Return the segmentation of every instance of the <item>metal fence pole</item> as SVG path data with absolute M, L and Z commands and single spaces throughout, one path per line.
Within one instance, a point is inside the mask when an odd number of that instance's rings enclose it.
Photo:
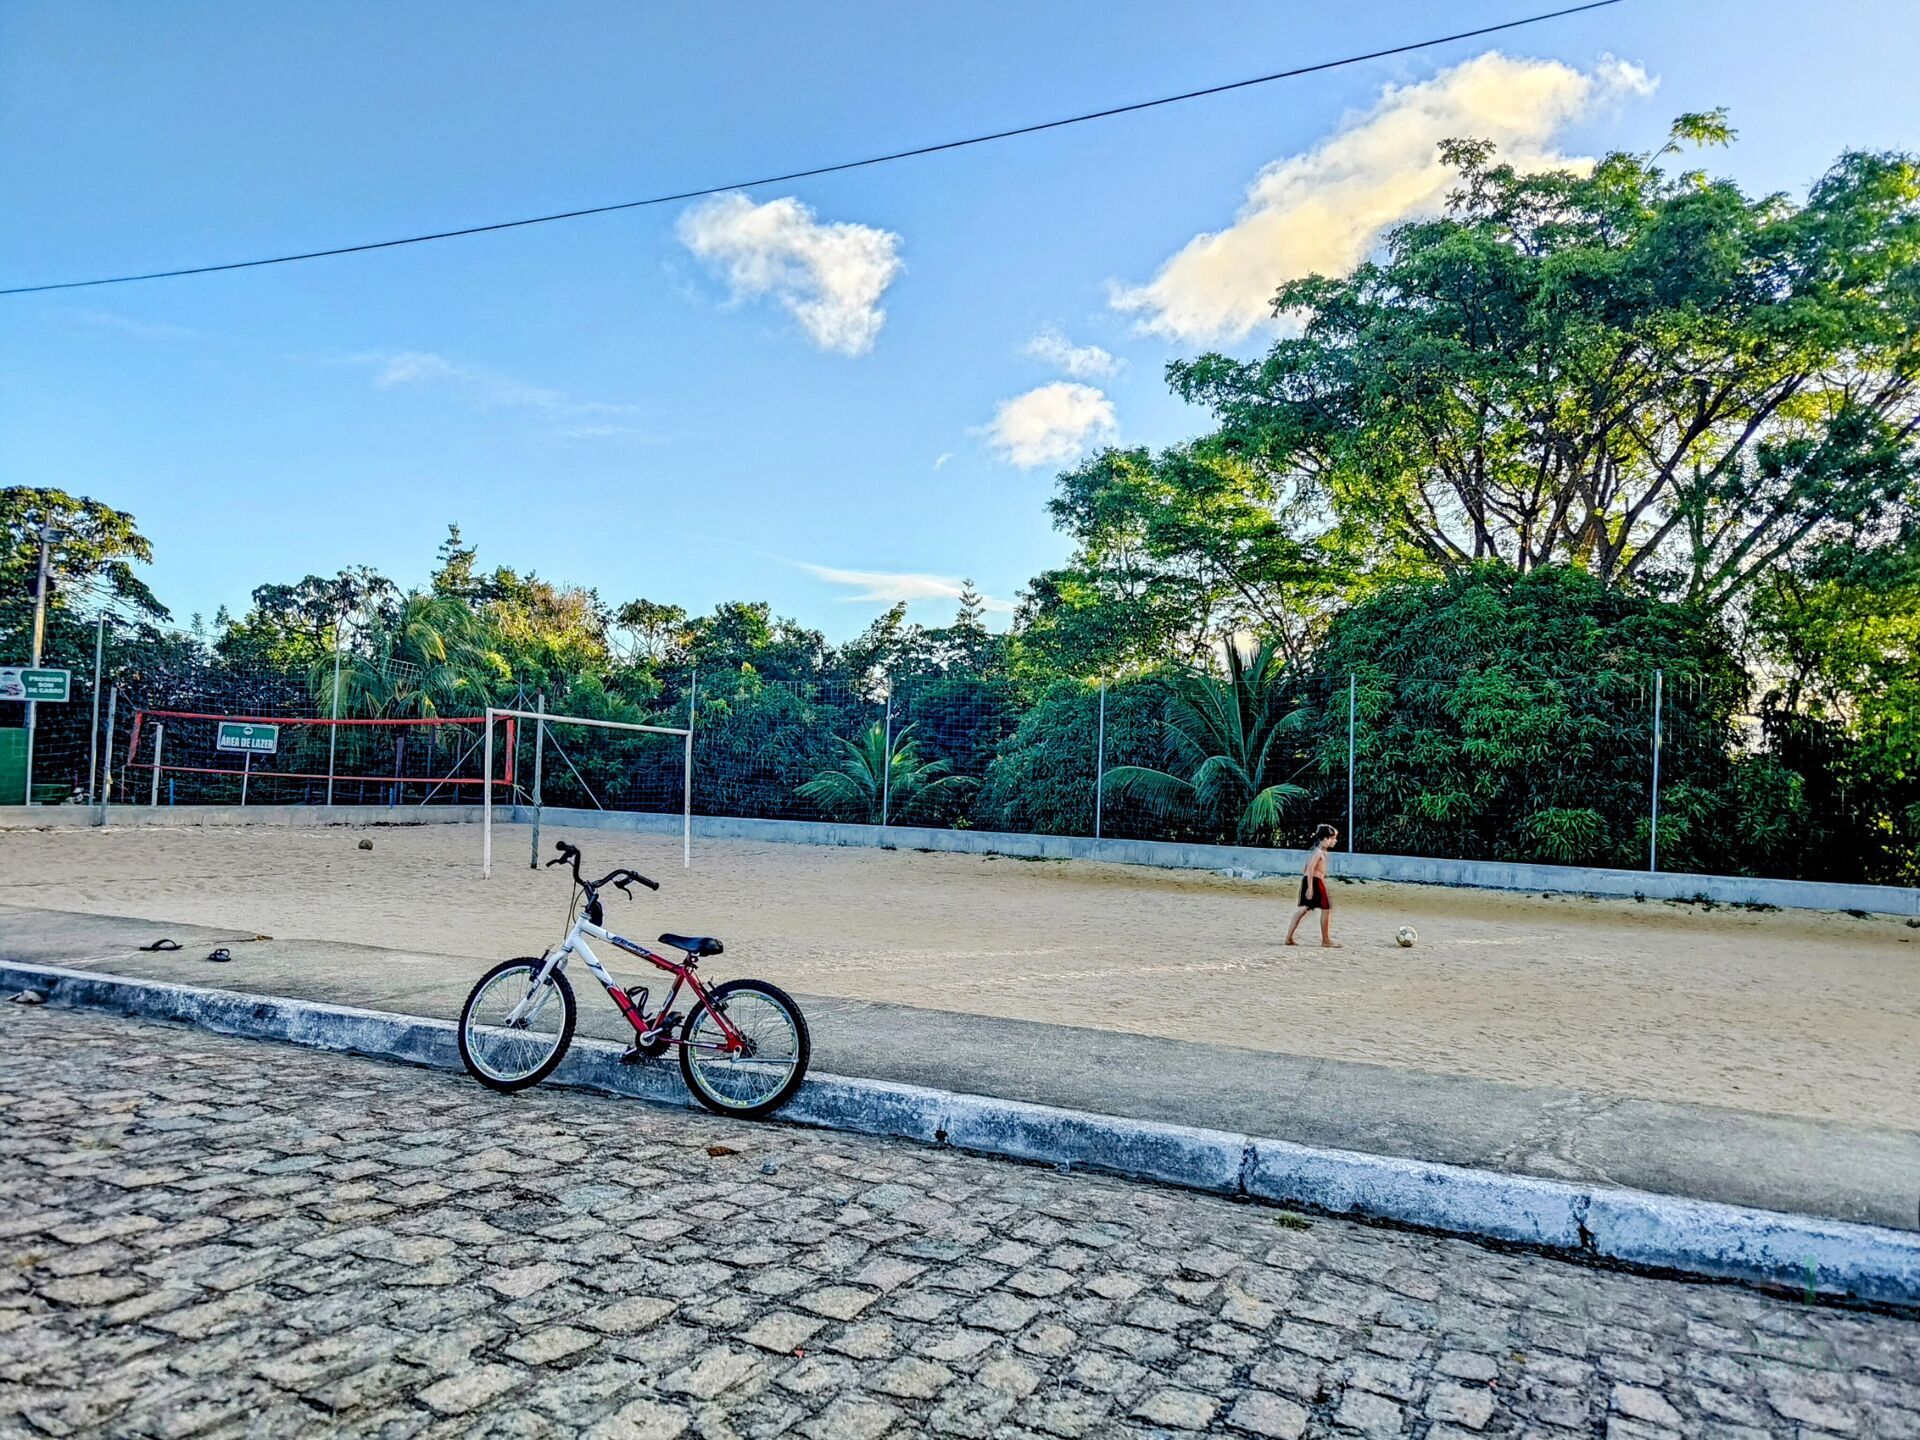
M 329 745 L 327 791 L 327 803 L 330 807 L 334 803 L 337 739 L 339 728 L 342 654 L 342 634 L 344 627 L 344 615 L 335 624 L 335 649 L 332 692 L 331 717 L 334 723 L 329 727 Z
M 96 794 L 100 738 L 99 732 L 100 714 L 100 693 L 102 676 L 106 611 L 102 609 L 97 619 L 96 653 L 91 708 L 89 775 L 87 798 L 90 805 L 94 802 Z
M 1104 762 L 1105 717 L 1106 707 L 1106 681 L 1102 676 L 1099 682 L 1096 751 L 1096 776 L 1095 785 L 1094 838 L 1101 839 L 1103 818 Z
M 492 844 L 493 776 L 494 771 L 493 758 L 494 710 L 490 705 L 485 711 L 483 730 L 483 780 L 482 799 L 483 819 L 482 878 L 490 877 Z
M 539 718 L 535 724 L 535 750 L 531 796 L 533 809 L 531 829 L 530 868 L 539 868 L 539 846 L 543 791 L 544 718 Z M 537 714 L 544 717 L 544 692 L 536 694 L 535 709 Z
M 890 782 L 892 755 L 891 745 L 893 721 L 893 713 L 891 683 L 889 679 L 886 697 L 885 726 L 883 755 L 881 828 L 888 826 L 890 810 Z
M 165 722 L 155 722 L 155 753 L 150 790 L 149 808 L 158 808 L 158 792 L 163 761 Z M 243 782 L 243 804 L 244 802 L 244 780 Z
M 110 693 L 107 715 L 107 724 L 103 752 L 105 761 L 103 783 L 100 793 L 97 825 L 105 826 L 108 806 L 113 780 L 113 734 L 119 688 L 116 684 Z
M 690 672 L 689 687 L 689 710 L 687 732 L 685 737 L 683 769 L 683 868 L 690 868 L 691 848 L 691 808 L 693 789 L 694 748 L 693 743 L 694 718 L 696 713 L 697 671 L 697 667 Z
M 1649 872 L 1658 871 L 1658 833 L 1660 769 L 1662 742 L 1663 672 L 1657 668 L 1655 674 L 1652 754 L 1651 819 L 1649 839 Z
M 1355 783 L 1357 692 L 1356 676 L 1349 674 L 1349 715 L 1347 797 L 1347 828 L 1346 835 L 1348 852 L 1353 854 L 1355 846 Z

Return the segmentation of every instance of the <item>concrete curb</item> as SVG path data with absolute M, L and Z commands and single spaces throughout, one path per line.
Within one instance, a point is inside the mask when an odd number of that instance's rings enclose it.
M 1906 1308 L 1920 1306 L 1920 1233 L 1342 1150 L 1202 1129 L 1137 1121 L 887 1082 L 815 1074 L 779 1116 L 783 1122 L 940 1144 L 1014 1159 L 1096 1170 L 1196 1189 L 1662 1270 Z M 193 1025 L 213 1032 L 391 1059 L 446 1070 L 460 1070 L 453 1023 L 341 1006 L 136 980 L 57 967 L 0 963 L 0 991 L 37 990 L 55 1004 Z M 691 1104 L 673 1061 L 621 1065 L 617 1045 L 576 1038 L 553 1083 L 685 1107 Z

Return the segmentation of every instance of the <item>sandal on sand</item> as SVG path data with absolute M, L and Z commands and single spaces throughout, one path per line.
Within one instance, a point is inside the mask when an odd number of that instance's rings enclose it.
M 232 956 L 225 947 L 213 949 L 206 957 L 208 962 L 222 963 L 231 962 Z
M 141 952 L 169 952 L 181 950 L 180 944 L 170 938 L 162 938 L 150 944 L 138 947 Z

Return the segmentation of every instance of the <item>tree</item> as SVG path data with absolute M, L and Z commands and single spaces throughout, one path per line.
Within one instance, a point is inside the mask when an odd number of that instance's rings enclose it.
M 563 694 L 574 676 L 603 674 L 609 661 L 608 631 L 612 618 L 594 590 L 553 584 L 531 573 L 524 577 L 502 565 L 485 582 L 486 599 L 479 609 L 490 644 L 497 654 L 501 671 L 528 689 L 545 691 L 551 698 Z
M 453 597 L 471 602 L 489 598 L 487 583 L 477 572 L 477 548 L 464 544 L 458 523 L 449 523 L 447 537 L 436 552 L 436 565 L 430 577 L 431 591 L 437 595 Z
M 365 627 L 393 620 L 400 601 L 399 588 L 368 566 L 345 568 L 331 579 L 309 575 L 293 585 L 267 584 L 255 588 L 247 616 L 219 624 L 214 648 L 226 662 L 237 667 L 299 669 L 312 664 L 321 655 L 331 655 L 337 638 L 357 624 Z
M 346 716 L 428 718 L 447 713 L 472 715 L 485 707 L 493 685 L 508 678 L 480 618 L 462 601 L 452 597 L 417 593 L 406 596 L 392 620 L 373 627 L 345 658 L 339 670 L 339 714 Z M 314 661 L 308 682 L 319 714 L 333 713 L 335 668 L 331 655 Z
M 1305 788 L 1276 777 L 1295 768 L 1292 742 L 1298 723 L 1285 697 L 1283 664 L 1274 646 L 1264 642 L 1249 656 L 1234 642 L 1225 647 L 1226 674 L 1189 672 L 1176 679 L 1164 721 L 1165 743 L 1172 769 L 1127 764 L 1106 770 L 1105 792 L 1114 799 L 1134 799 L 1161 816 L 1190 810 L 1216 835 L 1230 831 L 1239 844 L 1270 844 L 1288 808 L 1307 795 Z
M 1280 487 L 1321 502 L 1380 558 L 1454 570 L 1496 558 L 1523 572 L 1558 561 L 1581 566 L 1607 585 L 1659 590 L 1718 611 L 1733 605 L 1760 578 L 1844 532 L 1894 523 L 1917 503 L 1915 434 L 1920 425 L 1920 167 L 1907 155 L 1844 154 L 1798 206 L 1779 195 L 1753 197 L 1697 171 L 1668 175 L 1652 157 L 1610 154 L 1588 174 L 1516 172 L 1484 142 L 1450 141 L 1441 150 L 1461 179 L 1445 217 L 1398 228 L 1382 257 L 1341 278 L 1310 276 L 1280 288 L 1274 310 L 1298 327 L 1255 363 L 1210 354 L 1169 368 L 1175 390 L 1219 418 L 1218 443 Z M 1722 116 L 1683 116 L 1675 141 L 1727 139 Z
M 1662 868 L 1738 868 L 1781 837 L 1742 852 L 1748 828 L 1737 801 L 1734 716 L 1746 706 L 1747 682 L 1724 626 L 1707 610 L 1623 591 L 1579 570 L 1555 565 L 1524 574 L 1490 561 L 1452 574 L 1384 589 L 1338 616 L 1302 688 L 1301 725 L 1330 804 L 1344 802 L 1348 738 L 1348 685 L 1352 676 L 1357 702 L 1355 797 L 1365 847 L 1379 852 L 1639 867 L 1647 864 L 1655 670 L 1663 671 Z
M 1155 674 L 1107 684 L 1103 725 L 1100 687 L 1081 680 L 1054 680 L 1020 716 L 1013 733 L 998 745 L 976 805 L 976 824 L 995 831 L 1090 835 L 1095 831 L 1095 794 L 1102 735 L 1107 766 L 1152 765 L 1162 758 L 1163 717 L 1170 693 L 1166 680 Z M 1134 838 L 1166 838 L 1166 826 L 1151 822 L 1143 826 L 1127 806 L 1106 807 L 1101 828 L 1104 835 Z
M 12 486 L 0 490 L 0 630 L 14 649 L 31 630 L 43 527 L 50 533 L 48 615 L 72 608 L 74 598 L 93 590 L 95 598 L 120 602 L 138 615 L 160 622 L 170 614 L 132 567 L 152 562 L 152 547 L 132 515 L 85 496 L 75 496 L 56 488 Z
M 1271 636 L 1293 663 L 1302 658 L 1347 570 L 1336 538 L 1302 539 L 1297 532 L 1309 518 L 1299 488 L 1277 483 L 1273 472 L 1213 443 L 1207 442 L 1152 453 L 1144 449 L 1107 451 L 1060 475 L 1050 507 L 1056 526 L 1074 538 L 1075 550 L 1067 565 L 1039 576 L 1029 588 L 1016 621 L 1023 653 L 1043 669 L 1082 676 L 1109 675 L 1170 662 L 1203 663 L 1218 632 L 1245 630 Z
M 658 666 L 684 663 L 693 638 L 687 611 L 683 607 L 637 598 L 623 604 L 614 612 L 614 624 L 632 637 L 632 652 L 638 660 Z
M 890 740 L 883 725 L 873 724 L 856 741 L 839 740 L 843 753 L 837 766 L 823 770 L 798 788 L 798 794 L 834 818 L 871 824 L 904 823 L 921 815 L 941 798 L 976 785 L 974 779 L 949 774 L 946 762 L 921 759 L 911 725 L 895 731 Z

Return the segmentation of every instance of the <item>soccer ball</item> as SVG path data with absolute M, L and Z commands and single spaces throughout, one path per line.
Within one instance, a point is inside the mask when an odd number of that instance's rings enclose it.
M 1412 926 L 1401 926 L 1396 933 L 1396 941 L 1401 948 L 1410 948 L 1417 942 L 1417 933 Z

